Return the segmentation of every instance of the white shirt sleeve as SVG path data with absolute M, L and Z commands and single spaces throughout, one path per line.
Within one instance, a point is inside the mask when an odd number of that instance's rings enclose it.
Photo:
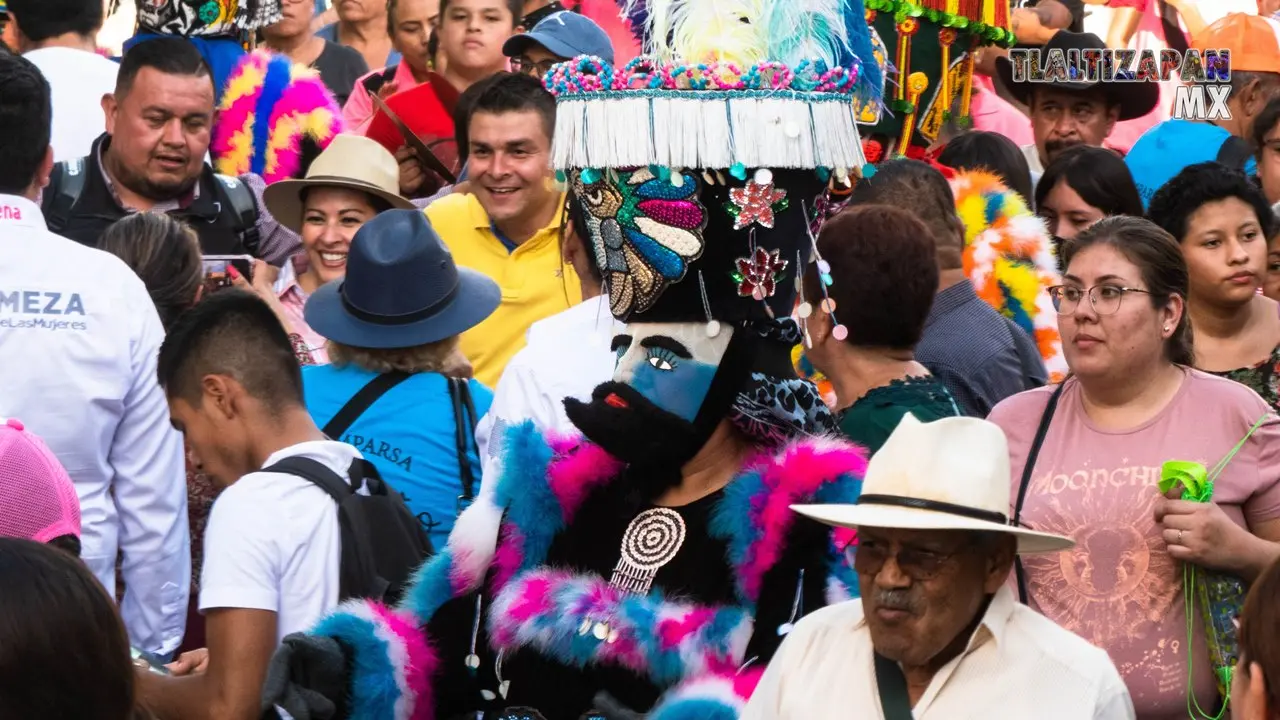
M 269 504 L 260 503 L 243 478 L 225 491 L 214 502 L 206 527 L 199 604 L 201 612 L 216 608 L 234 608 L 279 611 L 281 569 L 275 565 L 282 552 L 271 535 L 278 534 L 269 513 Z
M 1099 693 L 1098 702 L 1094 715 L 1094 720 L 1135 720 L 1136 714 L 1130 694 L 1121 677 L 1109 658 L 1104 655 L 1103 660 L 1107 666 L 1106 673 Z
M 560 423 L 556 405 L 542 388 L 527 357 L 527 347 L 519 352 L 508 364 L 495 388 L 492 403 L 489 410 L 477 425 L 476 434 L 477 444 L 483 469 L 481 488 L 491 488 L 501 472 L 502 438 L 509 427 L 531 419 L 539 429 L 546 430 L 556 428 Z
M 156 366 L 163 329 L 153 304 L 139 281 L 129 314 L 131 324 L 132 378 L 107 459 L 113 472 L 112 493 L 119 520 L 119 547 L 123 556 L 122 575 L 126 587 L 120 611 L 134 645 L 164 656 L 178 649 L 185 631 L 191 573 L 185 461 L 181 436 L 172 428 L 166 398 L 157 381 Z

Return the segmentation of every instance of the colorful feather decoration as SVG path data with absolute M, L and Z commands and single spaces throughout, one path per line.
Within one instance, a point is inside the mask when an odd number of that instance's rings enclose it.
M 768 53 L 769 35 L 765 12 L 766 0 L 650 0 L 652 36 L 656 57 L 665 62 L 681 60 L 688 63 L 733 62 L 746 67 L 770 59 Z
M 260 174 L 268 184 L 297 176 L 301 170 L 303 141 L 308 138 L 320 149 L 326 148 L 332 138 L 343 131 L 341 111 L 335 99 L 314 70 L 293 63 L 286 57 L 259 50 L 245 56 L 229 77 L 223 97 L 210 148 L 218 173 L 233 176 L 248 173 Z
M 632 31 L 641 42 L 645 53 L 662 62 L 691 62 L 731 61 L 743 66 L 768 61 L 779 61 L 794 67 L 804 60 L 821 60 L 828 66 L 859 67 L 863 83 L 878 101 L 884 77 L 874 60 L 873 46 L 862 0 L 617 0 L 622 14 L 630 22 Z
M 668 599 L 658 590 L 640 596 L 618 589 L 600 576 L 539 567 L 516 576 L 493 598 L 488 617 L 489 641 L 495 650 L 510 652 L 526 647 L 570 667 L 609 666 L 628 669 L 664 688 L 682 680 L 741 665 L 752 630 L 752 617 L 742 608 L 734 606 L 709 607 Z M 599 625 L 607 638 L 593 634 Z
M 712 512 L 711 534 L 727 541 L 730 561 L 734 566 L 739 600 L 754 610 L 766 573 L 781 559 L 788 534 L 796 516 L 790 509 L 791 504 L 810 502 L 842 504 L 856 502 L 867 463 L 865 450 L 849 443 L 817 438 L 789 446 L 779 454 L 762 454 L 750 458 L 735 481 L 725 488 L 725 496 Z M 844 582 L 850 577 L 833 566 L 830 572 Z M 844 562 L 842 556 L 833 559 L 837 565 Z
M 852 66 L 855 59 L 861 62 L 859 84 L 859 98 L 864 102 L 871 100 L 878 102 L 882 100 L 885 82 L 884 70 L 876 59 L 875 47 L 879 39 L 872 40 L 873 29 L 867 21 L 864 0 L 843 0 L 843 16 L 847 43 L 853 57 L 841 60 L 840 64 L 844 66 Z
M 784 2 L 771 1 L 766 24 L 769 31 L 767 53 L 770 60 L 780 61 L 794 67 L 804 60 L 820 60 L 830 68 L 851 57 L 852 51 L 849 45 L 844 7 L 848 4 L 843 0 L 788 0 Z
M 951 182 L 956 201 L 957 211 L 965 228 L 964 269 L 982 299 L 1024 329 L 1036 342 L 1052 381 L 1062 379 L 1067 371 L 1057 320 L 1047 289 L 1059 281 L 1050 236 L 1043 222 L 1030 211 L 1021 197 L 989 171 L 958 171 Z

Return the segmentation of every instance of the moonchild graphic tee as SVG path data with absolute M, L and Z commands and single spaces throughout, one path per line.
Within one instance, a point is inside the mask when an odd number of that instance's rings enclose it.
M 1139 720 L 1170 720 L 1187 717 L 1188 648 L 1181 565 L 1170 557 L 1154 516 L 1161 466 L 1165 460 L 1197 461 L 1210 468 L 1228 453 L 1258 419 L 1273 411 L 1253 390 L 1234 382 L 1187 368 L 1182 387 L 1164 410 L 1142 426 L 1121 432 L 1098 429 L 1084 411 L 1078 380 L 1069 378 L 1031 477 L 1020 520 L 1036 530 L 1071 536 L 1077 545 L 1068 551 L 1024 557 L 1030 604 L 1054 621 L 1108 651 L 1130 690 Z M 1233 521 L 1248 527 L 1280 516 L 1280 419 L 1272 415 L 1254 434 L 1218 478 L 1213 498 Z M 989 419 L 1003 428 L 1008 438 L 1015 499 L 1029 449 L 1053 387 L 1045 387 L 1010 397 L 993 409 Z M 1216 705 L 1216 689 L 1197 609 L 1191 658 L 1196 696 L 1206 710 Z

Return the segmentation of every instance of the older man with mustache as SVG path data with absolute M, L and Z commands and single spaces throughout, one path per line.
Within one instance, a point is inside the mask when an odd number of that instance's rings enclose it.
M 1075 544 L 1069 539 L 1008 524 L 1011 481 L 1006 438 L 998 426 L 976 418 L 947 418 L 924 425 L 908 414 L 869 465 L 857 505 L 792 506 L 799 512 L 829 525 L 858 529 L 858 540 L 848 553 L 858 576 L 861 598 L 818 610 L 798 623 L 777 651 L 741 720 L 818 720 L 880 716 L 886 720 L 980 718 L 1037 718 L 1041 720 L 1118 720 L 1135 718 L 1131 698 L 1108 655 L 1018 602 L 1008 582 L 1017 554 L 1061 551 Z
M 1159 103 L 1159 85 L 1153 82 L 1104 81 L 1071 78 L 1053 81 L 1031 81 L 1029 67 L 1024 75 L 1015 75 L 1009 57 L 996 60 L 996 75 L 1014 98 L 1026 106 L 1031 120 L 1034 143 L 1023 147 L 1033 178 L 1037 180 L 1047 166 L 1065 149 L 1080 144 L 1102 146 L 1118 122 L 1143 117 Z M 1060 52 L 1067 58 L 1072 50 L 1080 52 L 1105 49 L 1103 41 L 1094 34 L 1058 31 L 1041 48 L 1041 68 L 1047 63 L 1051 53 Z

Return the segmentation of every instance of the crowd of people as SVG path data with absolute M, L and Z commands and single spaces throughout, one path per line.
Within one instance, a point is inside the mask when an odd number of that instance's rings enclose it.
M 137 0 L 137 30 L 115 58 L 96 37 L 118 1 L 0 0 L 0 457 L 0 718 L 483 720 L 749 720 L 846 718 L 1280 719 L 1280 6 L 1222 14 L 1192 0 L 1113 1 L 1106 40 L 1084 29 L 1093 0 L 681 3 L 587 0 Z M 1152 42 L 1163 48 L 1230 51 L 1229 119 L 1172 118 L 1167 83 L 1030 78 L 1013 70 L 1010 47 L 1078 53 Z

